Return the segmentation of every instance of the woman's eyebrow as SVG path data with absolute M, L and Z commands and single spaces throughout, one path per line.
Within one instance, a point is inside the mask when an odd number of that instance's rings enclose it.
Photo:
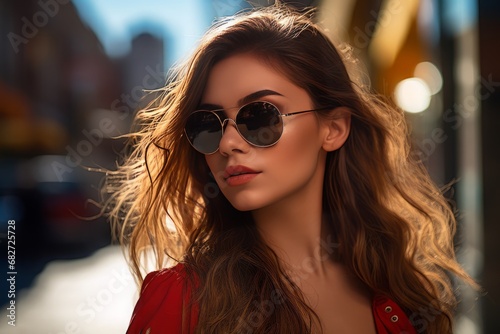
M 239 107 L 259 99 L 263 97 L 272 95 L 283 96 L 282 94 L 272 90 L 266 89 L 265 90 L 261 90 L 250 94 L 238 100 L 238 104 L 233 108 Z M 197 108 L 200 110 L 208 110 L 210 111 L 223 110 L 223 107 L 220 105 L 208 103 L 203 103 Z
M 261 90 L 250 94 L 238 100 L 238 106 L 241 106 L 266 96 L 273 95 L 283 96 L 283 95 L 275 91 L 267 89 L 263 90 Z

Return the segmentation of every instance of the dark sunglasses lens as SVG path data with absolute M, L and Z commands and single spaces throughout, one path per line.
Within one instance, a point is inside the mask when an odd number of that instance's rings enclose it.
M 192 146 L 198 151 L 205 154 L 213 153 L 217 151 L 222 135 L 222 128 L 219 119 L 214 113 L 207 111 L 199 111 L 190 115 L 187 121 L 185 129 L 188 139 Z
M 236 121 L 240 133 L 251 143 L 258 146 L 270 146 L 276 143 L 279 139 L 282 133 L 283 127 L 279 111 L 274 105 L 264 102 L 254 102 L 243 107 L 238 113 Z

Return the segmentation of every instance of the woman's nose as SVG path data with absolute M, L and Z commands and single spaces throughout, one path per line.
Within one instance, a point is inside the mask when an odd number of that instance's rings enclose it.
M 223 125 L 223 134 L 219 144 L 219 150 L 221 154 L 225 155 L 229 155 L 235 153 L 235 152 L 244 153 L 248 151 L 251 145 L 247 143 L 237 130 L 237 126 L 234 120 L 228 118 L 224 120 Z

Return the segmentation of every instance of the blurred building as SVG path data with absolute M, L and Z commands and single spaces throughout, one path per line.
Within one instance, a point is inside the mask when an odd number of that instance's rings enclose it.
M 28 285 L 35 274 L 41 269 L 45 262 L 55 257 L 66 257 L 81 256 L 98 247 L 109 242 L 109 234 L 102 223 L 81 220 L 78 216 L 88 216 L 92 211 L 87 210 L 85 202 L 88 197 L 80 179 L 79 156 L 72 149 L 78 139 L 74 134 L 82 132 L 82 125 L 88 117 L 88 111 L 101 105 L 108 105 L 119 90 L 118 77 L 112 63 L 103 53 L 94 33 L 83 25 L 71 3 L 61 5 L 57 2 L 15 1 L 3 1 L 0 6 L 1 35 L 8 38 L 1 38 L 0 93 L 0 144 L 0 201 L 2 224 L 8 219 L 16 219 L 17 232 L 17 258 L 18 270 L 22 273 L 18 288 Z M 55 161 L 66 167 L 58 170 Z M 66 161 L 71 161 L 70 167 Z
M 165 79 L 163 41 L 148 33 L 140 34 L 134 39 L 130 54 L 118 59 L 109 59 L 95 33 L 81 20 L 71 1 L 1 1 L 0 6 L 0 35 L 8 37 L 0 39 L 0 211 L 2 234 L 6 229 L 7 219 L 16 219 L 17 232 L 17 262 L 20 278 L 17 285 L 18 289 L 28 286 L 35 275 L 52 259 L 82 257 L 111 242 L 109 227 L 103 218 L 93 219 L 99 209 L 89 201 L 100 199 L 98 189 L 102 173 L 88 172 L 87 168 L 113 168 L 124 142 L 110 138 L 128 131 L 134 113 L 143 102 L 144 90 L 161 87 Z
M 498 130 L 500 123 L 500 46 L 498 42 L 500 28 L 500 2 L 492 0 L 478 0 L 478 37 L 479 73 L 481 82 L 479 90 L 475 90 L 480 93 L 480 135 L 481 145 L 479 149 L 482 155 L 481 164 L 482 177 L 481 182 L 481 190 L 478 197 L 482 203 L 483 231 L 484 238 L 483 247 L 483 271 L 479 282 L 484 286 L 485 294 L 481 301 L 484 323 L 484 333 L 495 333 L 500 332 L 500 320 L 498 316 L 500 312 L 500 244 L 498 240 L 500 233 L 500 211 L 498 210 L 500 202 L 500 134 Z M 473 201 L 478 199 L 471 198 L 468 200 Z

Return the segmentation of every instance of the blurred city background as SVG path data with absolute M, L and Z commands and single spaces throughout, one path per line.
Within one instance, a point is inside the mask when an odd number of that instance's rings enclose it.
M 104 0 L 0 0 L 0 220 L 3 267 L 5 271 L 0 290 L 0 333 L 124 333 L 138 293 L 118 246 L 112 245 L 109 226 L 103 218 L 83 219 L 99 213 L 92 201 L 99 201 L 99 186 L 103 175 L 85 168 L 114 168 L 123 148 L 123 141 L 112 138 L 128 131 L 135 112 L 148 101 L 145 91 L 163 86 L 169 68 L 188 55 L 204 32 L 214 20 L 254 6 L 268 5 L 270 1 L 216 0 Z M 500 2 L 495 0 L 334 0 L 300 1 L 286 1 L 299 8 L 314 6 L 318 8 L 316 19 L 341 48 L 348 46 L 363 65 L 359 78 L 403 108 L 413 130 L 414 141 L 435 182 L 442 186 L 457 181 L 447 195 L 455 202 L 459 212 L 459 229 L 456 241 L 459 260 L 484 288 L 485 293 L 477 298 L 466 290 L 459 295 L 462 300 L 455 332 L 465 334 L 500 333 L 500 190 L 500 27 Z M 6 236 L 9 219 L 16 222 L 16 327 L 9 326 L 8 265 Z

